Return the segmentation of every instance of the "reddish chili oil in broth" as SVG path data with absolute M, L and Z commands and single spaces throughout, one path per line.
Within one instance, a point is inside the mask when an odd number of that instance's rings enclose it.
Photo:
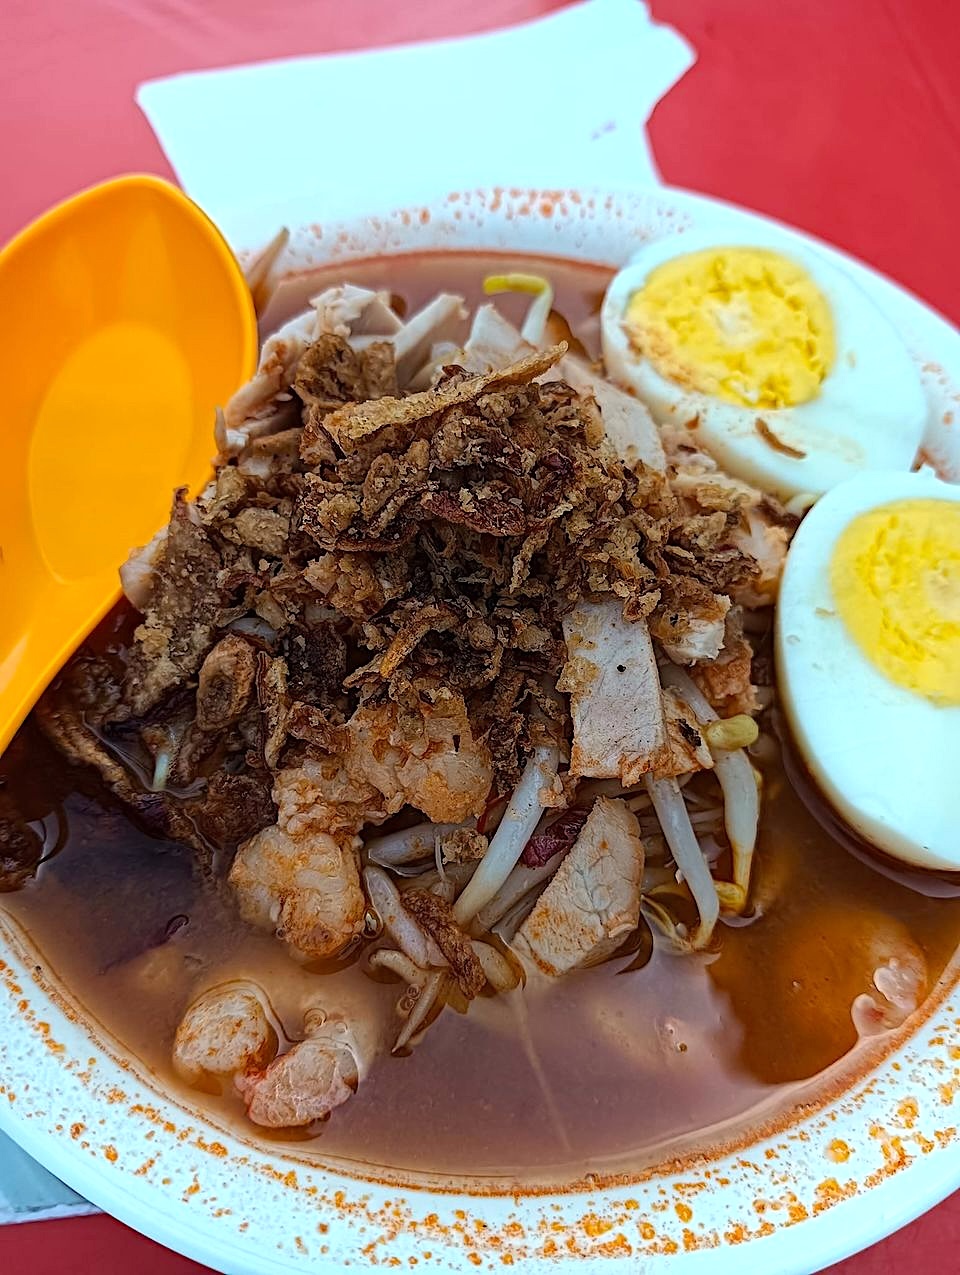
M 0 902 L 24 924 L 56 974 L 121 1043 L 172 1086 L 180 1087 L 168 1059 L 179 1016 L 198 990 L 230 977 L 251 977 L 265 988 L 285 1033 L 296 1039 L 306 998 L 337 1012 L 377 1014 L 387 1045 L 358 1091 L 314 1136 L 317 1152 L 365 1164 L 465 1176 L 505 1175 L 542 1181 L 636 1166 L 662 1155 L 671 1142 L 696 1132 L 708 1143 L 712 1128 L 768 1106 L 846 1054 L 858 1042 L 849 1006 L 871 983 L 875 937 L 911 940 L 924 954 L 932 987 L 960 943 L 960 898 L 942 881 L 882 872 L 827 832 L 815 797 L 802 801 L 772 737 L 764 761 L 764 801 L 751 907 L 748 916 L 720 924 L 717 950 L 694 958 L 656 949 L 642 967 L 628 955 L 515 996 L 479 999 L 464 1016 L 447 1008 L 410 1056 L 391 1057 L 398 985 L 373 982 L 358 962 L 332 973 L 297 966 L 273 937 L 246 926 L 225 896 L 197 883 L 187 850 L 147 837 L 106 797 L 95 780 L 67 766 L 28 720 L 0 764 L 0 779 L 53 851 L 35 880 Z M 283 289 L 265 317 L 268 331 L 326 285 L 344 281 L 390 290 L 409 314 L 439 290 L 461 292 L 470 307 L 483 302 L 482 278 L 508 269 L 548 274 L 556 290 L 556 306 L 592 355 L 598 350 L 598 312 L 610 269 L 561 261 L 473 254 L 436 254 L 375 260 L 319 271 Z M 192 1094 L 192 1100 L 212 1103 L 221 1117 L 244 1119 L 233 1096 Z M 496 304 L 518 322 L 530 298 L 504 296 Z M 120 611 L 104 625 L 107 637 L 126 628 Z

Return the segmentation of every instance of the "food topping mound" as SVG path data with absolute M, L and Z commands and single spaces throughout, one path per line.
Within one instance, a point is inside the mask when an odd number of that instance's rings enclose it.
M 194 502 L 176 493 L 168 526 L 124 566 L 124 588 L 142 618 L 124 655 L 85 655 L 49 693 L 40 720 L 73 761 L 96 767 L 117 799 L 158 835 L 190 845 L 213 888 L 225 890 L 251 924 L 275 932 L 299 961 L 341 959 L 366 943 L 371 970 L 401 981 L 399 1049 L 410 1047 L 444 1006 L 516 986 L 610 957 L 646 917 L 683 951 L 709 943 L 719 907 L 744 906 L 757 807 L 742 795 L 743 772 L 717 766 L 717 778 L 737 826 L 736 881 L 715 880 L 698 844 L 680 782 L 713 769 L 703 719 L 758 709 L 742 607 L 769 602 L 792 527 L 778 505 L 723 474 L 683 438 L 658 436 L 644 408 L 561 343 L 542 347 L 483 306 L 464 345 L 462 301 L 444 294 L 404 323 L 386 295 L 348 287 L 331 289 L 266 343 L 256 376 L 220 414 L 215 477 Z M 235 1082 L 258 1123 L 300 1123 L 326 1116 L 358 1083 L 349 1049 L 325 1028 L 267 1066 L 258 1054 Z M 678 913 L 644 886 L 645 870 L 673 859 L 687 904 Z M 324 1065 L 315 1093 L 299 1094 L 298 1073 Z M 663 832 L 645 847 L 644 820 L 657 817 Z M 663 692 L 661 672 L 666 664 L 680 675 Z

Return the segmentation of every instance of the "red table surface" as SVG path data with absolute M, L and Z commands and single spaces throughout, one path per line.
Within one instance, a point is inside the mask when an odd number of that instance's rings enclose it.
M 864 259 L 917 293 L 955 321 L 960 321 L 960 76 L 960 5 L 948 0 L 653 0 L 653 13 L 687 35 L 699 53 L 697 65 L 657 109 L 650 128 L 664 180 L 752 207 L 813 232 Z M 0 243 L 52 203 L 97 180 L 128 170 L 170 171 L 155 139 L 132 99 L 135 86 L 145 78 L 237 62 L 466 33 L 534 17 L 560 6 L 550 0 L 419 0 L 401 6 L 386 0 L 247 0 L 71 0 L 0 0 Z M 0 1269 L 42 1275 L 137 1269 L 139 1275 L 176 1275 L 201 1268 L 147 1241 L 108 1217 L 0 1228 Z M 951 1275 L 959 1269 L 960 1198 L 955 1196 L 899 1234 L 832 1269 L 845 1275 L 885 1275 L 912 1265 L 930 1275 Z

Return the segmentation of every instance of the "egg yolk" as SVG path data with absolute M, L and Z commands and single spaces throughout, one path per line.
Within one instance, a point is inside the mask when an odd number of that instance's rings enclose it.
M 830 564 L 830 581 L 838 614 L 864 654 L 891 681 L 940 705 L 960 705 L 960 504 L 938 499 L 896 501 L 859 515 L 844 530 L 836 544 Z
M 653 269 L 642 288 L 631 296 L 623 319 L 632 346 L 651 363 L 662 376 L 684 387 L 752 408 L 779 408 L 795 406 L 814 398 L 833 364 L 835 349 L 832 315 L 826 300 L 804 268 L 770 250 L 730 247 L 689 253 Z

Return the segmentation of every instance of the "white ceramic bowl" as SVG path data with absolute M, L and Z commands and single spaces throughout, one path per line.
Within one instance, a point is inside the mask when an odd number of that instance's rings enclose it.
M 956 959 L 922 1011 L 899 1032 L 837 1068 L 831 1084 L 797 1092 L 799 1107 L 747 1135 L 716 1133 L 716 1145 L 614 1182 L 582 1181 L 561 1192 L 525 1194 L 489 1181 L 446 1191 L 427 1179 L 371 1180 L 347 1164 L 323 1163 L 321 1153 L 257 1141 L 168 1095 L 157 1077 L 128 1055 L 83 1008 L 0 905 L 0 1125 L 39 1161 L 92 1201 L 156 1240 L 230 1274 L 377 1266 L 436 1271 L 554 1272 L 563 1269 L 723 1275 L 747 1269 L 784 1274 L 815 1271 L 899 1227 L 960 1184 L 960 999 Z M 692 195 L 660 191 L 615 194 L 487 189 L 467 192 L 348 224 L 306 226 L 294 234 L 284 266 L 292 273 L 323 264 L 376 255 L 449 248 L 545 253 L 620 265 L 648 238 L 703 224 L 759 225 L 761 219 Z M 960 478 L 960 338 L 948 324 L 895 286 L 830 249 L 822 249 L 844 263 L 895 322 L 921 367 L 931 406 L 925 450 L 945 475 Z

